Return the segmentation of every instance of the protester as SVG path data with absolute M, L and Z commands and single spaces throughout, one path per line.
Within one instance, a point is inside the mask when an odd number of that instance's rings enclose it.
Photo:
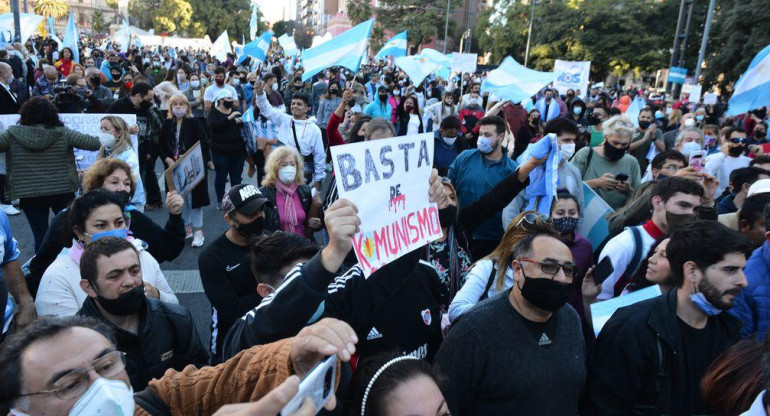
M 176 83 L 176 73 L 172 71 L 168 71 L 161 83 L 156 83 L 153 89 L 155 95 L 160 101 L 159 109 L 165 113 L 169 108 L 169 100 L 174 95 L 182 93 Z
M 398 119 L 398 127 L 397 136 L 414 135 L 426 131 L 424 126 L 423 119 L 418 103 L 417 97 L 414 95 L 408 95 L 403 98 L 397 109 Z
M 482 99 L 477 92 L 472 91 L 467 99 L 461 101 L 461 108 L 458 115 L 462 125 L 461 132 L 464 138 L 472 148 L 477 147 L 477 140 L 480 140 L 481 132 L 480 133 L 481 120 L 486 115 L 482 106 Z
M 13 235 L 7 215 L 0 213 L 0 233 L 3 243 L 3 253 L 0 262 L 0 303 L 3 313 L 0 323 L 0 344 L 12 328 L 22 329 L 31 323 L 36 317 L 36 313 L 33 296 L 26 283 L 18 260 L 20 253 L 17 242 Z M 13 302 L 9 296 L 13 297 Z
M 388 88 L 384 86 L 377 87 L 376 97 L 368 104 L 364 110 L 364 114 L 372 118 L 381 118 L 390 119 L 392 111 L 394 110 L 389 103 L 389 97 Z
M 426 107 L 424 112 L 426 127 L 426 131 L 436 131 L 436 126 L 440 126 L 444 119 L 451 116 L 458 116 L 458 110 L 454 100 L 454 95 L 450 92 L 445 92 L 441 101 L 433 104 Z
M 662 140 L 664 136 L 662 132 L 653 121 L 653 112 L 651 108 L 645 107 L 639 111 L 638 120 L 638 126 L 635 131 L 632 141 L 629 147 L 629 153 L 636 158 L 641 172 L 645 172 L 649 163 L 648 156 L 650 152 L 651 144 L 655 146 L 657 152 L 665 150 L 665 144 Z
M 206 86 L 204 97 L 204 107 L 205 113 L 208 117 L 212 107 L 212 105 L 216 106 L 218 101 L 216 97 L 220 96 L 220 92 L 224 91 L 228 91 L 233 99 L 237 98 L 237 91 L 231 86 L 225 84 L 225 67 L 217 66 L 213 71 L 213 77 L 214 83 Z M 234 107 L 236 104 L 234 101 Z
M 590 140 L 589 147 L 595 147 L 601 145 L 604 140 L 605 140 L 603 130 L 603 123 L 609 119 L 609 113 L 607 108 L 599 105 L 594 107 L 587 119 L 589 126 Z
M 126 222 L 123 211 L 124 206 L 118 195 L 106 190 L 98 189 L 87 193 L 75 200 L 69 210 L 67 227 L 75 236 L 71 250 L 64 248 L 62 252 L 46 270 L 42 277 L 35 301 L 36 308 L 39 315 L 69 316 L 77 313 L 86 298 L 86 294 L 80 286 L 81 275 L 78 267 L 85 248 L 94 241 L 110 236 L 133 240 L 137 247 L 142 265 L 142 275 L 145 281 L 146 295 L 165 302 L 178 303 L 156 260 L 143 248 L 140 241 L 129 236 Z
M 203 160 L 200 162 L 205 165 L 209 164 L 210 160 L 209 141 L 206 129 L 200 121 L 192 116 L 191 106 L 184 94 L 176 94 L 169 99 L 169 106 L 168 115 L 161 130 L 160 145 L 160 154 L 167 168 L 174 164 L 178 159 L 198 143 L 200 147 Z M 191 247 L 199 247 L 203 246 L 205 239 L 203 232 L 203 215 L 202 208 L 210 204 L 206 169 L 204 167 L 202 181 L 198 184 L 187 194 L 182 212 L 182 217 L 185 223 L 186 238 L 192 238 Z
M 723 196 L 717 205 L 719 215 L 734 213 L 738 212 L 747 198 L 750 187 L 757 181 L 770 178 L 770 172 L 764 170 L 757 167 L 752 167 L 747 167 L 734 169 L 730 174 L 730 181 L 729 183 L 731 192 Z
M 766 416 L 766 406 L 759 401 L 761 408 L 751 406 L 756 397 L 762 397 L 765 387 L 765 367 L 763 358 L 764 348 L 762 343 L 755 340 L 743 340 L 732 346 L 713 362 L 708 369 L 701 382 L 701 392 L 708 406 L 716 416 L 727 416 L 739 414 L 746 415 Z M 750 408 L 761 412 L 749 413 Z
M 129 128 L 125 121 L 121 118 L 116 116 L 105 116 L 100 123 L 101 128 L 100 141 L 102 146 L 99 151 L 99 158 L 107 158 L 118 159 L 126 163 L 130 168 L 130 175 L 134 183 L 136 184 L 134 193 L 131 195 L 130 204 L 139 211 L 143 211 L 146 201 L 146 197 L 142 180 L 140 174 L 139 158 L 133 146 L 132 140 L 129 133 Z
M 620 309 L 606 323 L 598 337 L 591 364 L 588 368 L 588 379 L 582 413 L 594 415 L 629 414 L 653 408 L 657 412 L 668 414 L 696 415 L 710 413 L 700 394 L 700 381 L 709 365 L 731 345 L 738 341 L 740 334 L 740 321 L 724 312 L 732 307 L 737 296 L 747 283 L 743 268 L 751 252 L 751 247 L 741 234 L 714 222 L 698 221 L 673 233 L 666 249 L 676 288 L 661 296 Z
M 192 116 L 205 124 L 205 120 L 206 114 L 204 108 L 204 97 L 206 88 L 202 85 L 201 80 L 199 75 L 195 73 L 191 73 L 189 77 L 189 87 L 184 92 L 192 110 Z
M 149 381 L 154 378 L 159 378 L 169 369 L 180 371 L 189 364 L 201 367 L 208 363 L 209 357 L 199 337 L 191 314 L 186 308 L 152 298 L 151 289 L 144 281 L 141 254 L 131 242 L 115 237 L 104 237 L 87 246 L 80 259 L 80 287 L 88 295 L 79 311 L 79 315 L 94 318 L 108 326 L 116 333 L 117 348 L 125 354 L 126 369 L 133 389 L 138 391 L 146 388 Z M 168 355 L 167 351 L 173 351 L 172 356 Z
M 229 177 L 230 186 L 240 185 L 242 178 L 242 174 L 245 158 L 245 148 L 240 129 L 243 123 L 241 113 L 233 109 L 235 100 L 230 91 L 223 89 L 213 98 L 214 106 L 208 114 L 207 120 L 211 134 L 211 149 L 212 157 L 215 168 L 215 190 L 217 201 L 217 209 L 221 209 L 221 202 L 225 192 L 225 187 Z
M 342 94 L 340 86 L 334 83 L 330 83 L 328 86 L 327 92 L 321 96 L 319 101 L 317 104 L 317 109 L 313 112 L 316 118 L 316 122 L 322 133 L 326 136 L 325 132 L 331 116 L 341 103 L 342 101 Z

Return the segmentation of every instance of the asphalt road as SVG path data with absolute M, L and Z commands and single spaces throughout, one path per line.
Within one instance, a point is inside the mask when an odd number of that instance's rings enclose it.
M 178 258 L 171 262 L 165 262 L 160 264 L 166 278 L 179 299 L 181 304 L 191 310 L 196 323 L 197 329 L 205 345 L 208 345 L 210 338 L 211 307 L 202 289 L 198 269 L 197 258 L 203 248 L 193 248 L 189 245 L 193 239 L 187 239 L 185 248 Z M 203 228 L 206 239 L 204 247 L 227 230 L 227 225 L 223 218 L 223 212 L 216 210 L 213 171 L 209 171 L 208 182 L 211 205 L 203 208 Z M 22 264 L 34 255 L 34 242 L 32 234 L 25 216 L 21 214 L 9 217 L 13 233 L 18 242 L 21 253 L 20 259 Z M 164 226 L 168 218 L 168 210 L 164 207 L 157 210 L 145 213 L 159 225 Z M 256 176 L 249 179 L 244 168 L 243 182 L 257 185 Z M 156 173 L 158 177 L 163 177 L 159 162 L 156 167 Z

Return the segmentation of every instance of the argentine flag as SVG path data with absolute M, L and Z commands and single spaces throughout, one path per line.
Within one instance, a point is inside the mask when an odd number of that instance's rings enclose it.
M 392 37 L 383 47 L 377 54 L 374 59 L 383 59 L 387 56 L 398 57 L 402 57 L 407 55 L 407 30 Z
M 668 82 L 675 84 L 675 83 L 680 84 L 684 84 L 686 78 L 687 72 L 687 68 L 677 67 L 671 67 L 669 71 Z
M 229 37 L 226 29 L 215 41 L 209 51 L 209 54 L 217 59 L 221 62 L 224 62 L 227 58 L 227 54 L 232 52 L 231 46 L 229 42 Z
M 55 41 L 58 45 L 62 45 L 62 43 L 63 43 L 61 39 L 59 39 L 54 30 L 54 21 L 53 17 L 49 17 L 48 20 L 49 26 L 49 30 L 51 37 L 51 39 Z
M 437 64 L 425 56 L 417 55 L 411 56 L 403 56 L 399 57 L 394 60 L 395 65 L 397 66 L 407 74 L 415 85 L 420 85 L 426 77 L 441 67 Z
M 291 57 L 296 56 L 299 51 L 295 42 L 293 38 L 284 33 L 283 35 L 278 38 L 279 45 L 284 49 L 284 56 Z
M 264 33 L 257 39 L 243 46 L 242 54 L 236 63 L 236 65 L 242 62 L 249 56 L 261 62 L 265 61 L 272 39 L 274 33 L 269 31 Z
M 515 103 L 521 102 L 534 95 L 545 86 L 553 82 L 558 75 L 554 72 L 540 72 L 525 67 L 516 62 L 512 57 L 508 56 L 503 61 L 497 69 L 490 71 L 487 77 L 483 82 L 481 88 L 481 92 L 488 92 L 497 96 L 505 100 L 509 100 Z
M 606 215 L 614 210 L 589 186 L 583 183 L 584 200 L 582 206 L 583 217 L 578 232 L 589 240 L 593 247 L 598 247 L 609 234 L 609 224 Z
M 302 65 L 305 70 L 302 78 L 303 82 L 309 80 L 314 75 L 322 71 L 327 68 L 335 66 L 342 66 L 354 72 L 358 72 L 362 59 L 366 52 L 371 31 L 375 20 L 371 19 L 358 25 L 322 44 L 304 51 L 302 57 Z
M 59 52 L 65 47 L 69 47 L 72 51 L 73 56 L 72 58 L 73 62 L 80 63 L 78 45 L 78 40 L 79 36 L 77 28 L 74 22 L 73 14 L 71 12 L 68 20 L 65 30 L 63 42 L 59 44 Z
M 770 44 L 758 53 L 751 63 L 748 68 L 735 85 L 735 90 L 728 104 L 728 109 L 725 116 L 736 116 L 758 108 L 770 105 Z
M 255 3 L 251 3 L 252 13 L 250 21 L 250 39 L 251 41 L 255 40 L 258 28 L 258 19 L 257 4 Z
M 625 115 L 630 118 L 633 123 L 635 127 L 639 127 L 638 119 L 641 109 L 645 107 L 644 102 L 637 95 L 633 100 L 627 109 Z M 654 145 L 650 147 L 655 147 Z

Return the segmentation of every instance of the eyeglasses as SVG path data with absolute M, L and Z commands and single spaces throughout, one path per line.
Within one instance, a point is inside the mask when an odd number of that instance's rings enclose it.
M 574 276 L 576 265 L 569 263 L 563 264 L 553 261 L 545 261 L 543 262 L 531 259 L 522 258 L 517 261 L 524 262 L 540 264 L 541 271 L 547 275 L 554 276 L 558 273 L 559 269 L 563 270 L 565 276 L 572 277 Z
M 674 172 L 678 171 L 681 167 L 677 165 L 672 164 L 667 166 L 666 166 L 662 169 L 667 170 L 673 172 Z
M 101 376 L 107 378 L 115 376 L 125 369 L 125 353 L 120 351 L 112 351 L 96 359 L 86 366 L 76 369 L 69 373 L 59 378 L 53 385 L 53 389 L 40 391 L 33 393 L 20 394 L 19 397 L 47 394 L 55 394 L 59 399 L 66 400 L 77 397 L 84 393 L 88 388 L 90 384 L 90 379 L 88 373 L 92 368 Z
M 531 225 L 535 225 L 537 220 L 539 219 L 543 222 L 548 224 L 552 223 L 552 219 L 538 212 L 531 212 L 526 214 L 516 223 L 515 227 L 520 226 L 522 222 L 527 221 L 525 222 Z
M 734 144 L 745 144 L 747 141 L 747 139 L 745 138 L 733 138 L 729 139 L 729 141 Z

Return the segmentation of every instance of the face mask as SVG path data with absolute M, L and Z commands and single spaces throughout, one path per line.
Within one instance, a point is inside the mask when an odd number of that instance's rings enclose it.
M 144 292 L 144 284 L 141 284 L 124 293 L 115 299 L 108 299 L 104 298 L 100 295 L 97 295 L 97 299 L 98 303 L 104 310 L 113 315 L 122 316 L 128 316 L 136 313 L 146 304 L 146 296 Z
M 115 137 L 112 133 L 103 132 L 99 134 L 99 138 L 101 145 L 107 149 L 111 149 L 113 146 L 115 141 Z
M 694 221 L 696 217 L 692 214 L 676 214 L 666 211 L 666 220 L 668 227 L 668 232 L 674 232 L 681 229 Z
M 651 125 L 651 122 L 649 121 L 643 120 L 645 121 L 641 120 L 640 119 L 639 124 L 640 129 L 645 130 Z
M 185 76 L 181 75 L 177 75 L 177 79 L 178 83 L 183 83 L 185 80 Z
M 728 154 L 733 157 L 737 157 L 743 154 L 744 150 L 744 146 L 735 146 L 733 147 L 729 147 L 728 150 Z
M 658 119 L 663 119 L 665 116 L 665 114 L 659 110 L 655 112 L 655 118 Z
M 700 122 L 701 121 L 704 119 L 704 115 L 696 115 L 695 117 L 696 121 Z
M 240 84 L 240 80 L 238 78 L 234 78 L 236 79 L 233 79 L 231 83 L 233 87 L 234 86 L 239 86 Z
M 453 205 L 448 205 L 445 209 L 439 210 L 439 222 L 442 227 L 449 227 L 454 225 L 456 221 L 457 217 L 457 207 Z
M 273 83 L 271 87 L 272 90 L 274 91 L 278 91 L 278 87 L 279 88 L 277 83 Z
M 140 104 L 140 108 L 143 110 L 148 110 L 151 106 L 152 108 L 153 103 L 148 101 L 142 100 Z
M 480 152 L 484 154 L 488 154 L 492 153 L 495 149 L 494 144 L 495 140 L 485 137 L 479 137 L 477 144 L 477 147 Z
M 754 133 L 754 137 L 758 139 L 764 139 L 766 136 L 766 132 L 756 131 Z
M 682 152 L 684 155 L 688 155 L 688 156 L 694 152 L 702 150 L 701 145 L 697 142 L 689 142 L 682 145 Z
M 200 87 L 200 81 L 191 81 L 190 84 L 192 88 L 197 89 Z
M 716 143 L 716 136 L 712 136 L 706 135 L 705 137 L 704 135 L 705 145 L 708 147 L 714 146 Z
M 90 77 L 90 80 L 92 84 L 96 86 L 100 85 L 101 81 L 101 77 L 99 76 L 93 76 L 95 77 Z
M 583 110 L 582 107 L 573 107 L 573 112 L 575 115 L 579 115 L 581 114 Z
M 553 312 L 565 305 L 571 288 L 570 284 L 562 284 L 547 278 L 531 278 L 525 275 L 525 280 L 523 285 L 520 289 L 523 297 L 536 307 L 548 311 Z
M 263 216 L 256 219 L 250 223 L 242 224 L 238 223 L 237 230 L 243 235 L 250 238 L 251 236 L 258 235 L 262 234 L 264 227 L 264 216 Z
M 222 104 L 225 109 L 229 109 L 233 108 L 234 102 L 232 101 L 223 101 Z
M 280 167 L 278 174 L 280 181 L 284 183 L 284 184 L 288 184 L 292 183 L 295 179 L 297 170 L 295 166 L 286 166 L 281 168 Z
M 222 86 L 224 85 L 224 79 L 219 79 L 215 78 L 215 81 L 217 85 L 221 87 Z
M 454 145 L 454 144 L 456 141 L 456 137 L 443 137 L 442 135 L 442 141 L 446 144 L 450 146 Z
M 114 191 L 116 192 L 112 192 L 117 195 L 120 199 L 124 205 L 128 205 L 130 201 L 130 193 L 127 191 Z
M 695 124 L 695 120 L 691 118 L 689 118 L 683 122 L 683 125 L 686 127 L 693 127 Z
M 93 415 L 97 414 L 103 416 L 128 416 L 133 414 L 135 405 L 133 397 L 133 391 L 123 380 L 110 380 L 100 376 L 75 403 L 69 412 L 69 416 L 78 416 Z M 26 416 L 26 414 L 12 409 L 11 413 L 17 415 L 22 415 Z
M 124 82 L 124 87 L 128 90 L 130 91 L 132 89 L 133 83 L 130 81 L 126 81 L 128 82 Z
M 560 144 L 559 148 L 561 156 L 563 159 L 568 160 L 574 155 L 576 147 L 576 143 L 565 143 L 561 145 Z
M 552 221 L 554 227 L 558 232 L 563 233 L 570 233 L 574 231 L 577 227 L 579 218 L 569 217 L 563 217 L 561 218 L 553 218 Z
M 589 124 L 589 125 L 593 126 L 597 125 L 601 123 L 601 120 L 596 116 L 592 114 L 588 116 L 587 120 Z
M 85 234 L 90 236 L 93 242 L 106 237 L 115 237 L 123 239 L 126 239 L 128 234 L 127 233 L 128 231 L 125 227 L 120 229 L 115 229 L 107 231 L 96 233 L 92 235 L 85 233 Z
M 145 65 L 148 64 L 149 64 L 150 60 L 149 58 L 144 58 L 143 61 Z
M 707 300 L 702 292 L 698 292 L 690 295 L 689 297 L 692 302 L 696 304 L 703 313 L 708 316 L 714 316 L 719 314 L 723 311 L 713 305 Z
M 172 108 L 172 113 L 176 118 L 180 118 L 184 117 L 187 113 L 187 109 L 179 108 L 174 108 L 173 110 Z
M 388 96 L 386 95 L 378 95 L 380 102 L 384 102 L 383 103 L 387 101 Z
M 619 149 L 613 146 L 607 141 L 605 139 L 604 146 L 604 154 L 609 160 L 615 161 L 619 160 L 627 153 L 628 147 L 623 148 Z
M 153 64 L 152 62 L 153 67 L 157 67 L 156 68 L 160 66 L 160 62 L 158 61 L 153 61 Z

